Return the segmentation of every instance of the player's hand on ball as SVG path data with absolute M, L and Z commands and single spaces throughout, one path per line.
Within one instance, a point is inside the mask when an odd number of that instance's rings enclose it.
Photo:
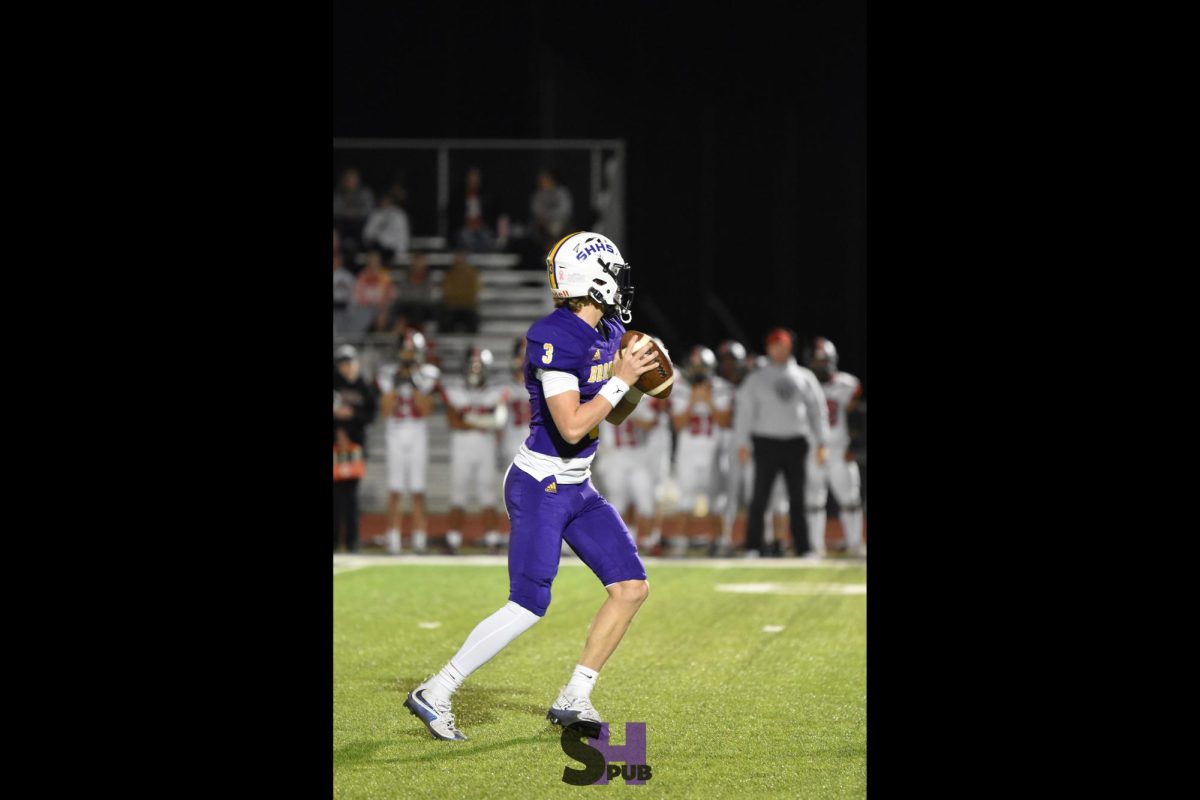
M 828 451 L 826 447 L 822 446 L 817 448 L 816 455 L 816 463 L 819 465 L 823 465 L 825 463 Z
M 631 355 L 627 353 L 628 348 L 618 352 L 614 362 L 614 377 L 619 378 L 630 386 L 634 386 L 640 376 L 650 371 L 657 366 L 656 350 L 652 348 L 647 347 Z
M 743 446 L 738 449 L 738 457 L 739 463 L 744 465 L 749 461 L 750 457 L 750 451 L 748 447 Z

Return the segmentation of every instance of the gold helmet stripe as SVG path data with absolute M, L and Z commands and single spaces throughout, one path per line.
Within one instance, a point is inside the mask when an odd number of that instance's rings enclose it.
M 568 238 L 584 231 L 575 231 L 565 236 L 557 242 L 550 252 L 546 260 L 548 269 L 548 274 L 550 286 L 554 290 L 558 290 L 554 266 L 554 261 L 558 251 Z

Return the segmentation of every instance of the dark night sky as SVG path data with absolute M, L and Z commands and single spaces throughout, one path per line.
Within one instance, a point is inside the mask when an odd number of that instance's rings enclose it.
M 472 4 L 447 0 L 368 10 L 334 6 L 333 135 L 341 137 L 496 137 L 623 138 L 628 143 L 627 241 L 617 242 L 632 265 L 639 296 L 649 295 L 668 315 L 686 344 L 700 340 L 711 346 L 731 334 L 703 305 L 707 292 L 721 296 L 759 351 L 763 334 L 774 325 L 787 325 L 805 335 L 826 334 L 841 348 L 842 366 L 866 379 L 866 2 L 805 2 L 799 11 L 719 11 L 698 19 L 692 6 L 675 3 L 575 3 L 571 20 L 544 12 L 561 7 L 538 3 Z

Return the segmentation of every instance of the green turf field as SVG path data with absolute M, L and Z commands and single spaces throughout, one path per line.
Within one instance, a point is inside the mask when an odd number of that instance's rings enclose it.
M 647 723 L 647 760 L 654 774 L 646 786 L 628 786 L 618 777 L 607 786 L 574 787 L 562 782 L 563 767 L 582 768 L 562 752 L 558 730 L 545 721 L 546 710 L 576 663 L 589 622 L 605 592 L 591 571 L 563 560 L 546 617 L 473 675 L 455 696 L 455 715 L 469 742 L 436 742 L 402 704 L 408 691 L 447 662 L 476 623 L 507 601 L 507 572 L 504 566 L 377 565 L 334 575 L 334 781 L 336 798 L 460 798 L 589 796 L 858 798 L 866 796 L 865 597 L 866 566 L 772 568 L 647 565 L 652 593 L 619 648 L 602 672 L 591 700 L 614 728 L 613 742 L 624 743 L 624 721 Z M 766 593 L 717 592 L 716 584 L 779 584 Z M 784 626 L 780 633 L 763 632 L 764 626 Z

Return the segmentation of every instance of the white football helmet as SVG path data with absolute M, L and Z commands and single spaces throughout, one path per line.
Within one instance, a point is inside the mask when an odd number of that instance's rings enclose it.
M 615 244 L 603 234 L 581 231 L 567 235 L 552 248 L 546 259 L 551 293 L 554 298 L 590 297 L 604 308 L 606 316 L 619 315 L 624 325 L 632 321 L 631 307 L 635 288 L 630 283 L 630 265 L 625 262 Z
M 837 370 L 838 358 L 837 349 L 831 341 L 823 337 L 819 336 L 813 340 L 812 344 L 805 353 L 805 363 L 817 376 L 822 383 L 828 382 Z

